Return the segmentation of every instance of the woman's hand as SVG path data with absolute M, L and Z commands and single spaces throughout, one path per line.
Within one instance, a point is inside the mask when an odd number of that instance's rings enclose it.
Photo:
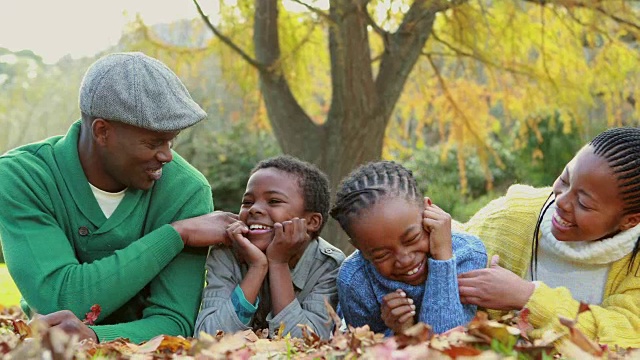
M 458 282 L 460 297 L 462 303 L 478 305 L 485 308 L 499 310 L 520 310 L 525 306 L 535 289 L 534 283 L 524 280 L 512 272 L 499 266 L 499 256 L 494 254 L 489 268 L 474 270 L 458 275 Z
M 426 197 L 424 198 L 423 225 L 423 229 L 429 233 L 429 251 L 432 257 L 437 260 L 449 260 L 453 255 L 452 247 L 451 222 L 451 216 L 446 212 L 431 202 L 430 198 Z
M 407 298 L 406 293 L 400 289 L 388 294 L 383 297 L 383 302 L 381 306 L 381 316 L 386 326 L 396 333 L 401 333 L 405 330 L 414 325 L 415 307 L 411 298 Z
M 266 253 L 269 264 L 288 264 L 294 258 L 301 256 L 301 255 L 311 239 L 307 232 L 306 219 L 301 219 L 296 217 L 288 221 L 274 224 L 274 238 L 267 248 Z

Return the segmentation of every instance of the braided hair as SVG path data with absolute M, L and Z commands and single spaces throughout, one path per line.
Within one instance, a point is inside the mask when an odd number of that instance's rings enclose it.
M 391 161 L 379 161 L 365 164 L 352 171 L 340 184 L 336 195 L 335 203 L 330 212 L 331 216 L 336 219 L 344 231 L 351 237 L 351 221 L 364 210 L 369 209 L 379 202 L 382 198 L 393 197 L 399 197 L 411 202 L 421 204 L 422 196 L 411 171 L 399 164 Z
M 329 180 L 325 173 L 314 165 L 291 156 L 287 155 L 282 155 L 260 161 L 251 171 L 250 176 L 259 170 L 269 168 L 273 168 L 296 176 L 298 180 L 298 185 L 302 191 L 304 210 L 308 212 L 316 212 L 322 214 L 322 222 L 318 230 L 309 235 L 313 238 L 317 237 L 328 220 L 328 215 L 330 204 L 330 200 Z
M 640 128 L 634 127 L 620 127 L 606 130 L 595 137 L 589 144 L 593 148 L 594 154 L 603 158 L 607 163 L 616 177 L 620 195 L 624 203 L 623 215 L 640 213 Z M 543 208 L 534 233 L 531 263 L 532 276 L 536 267 L 539 229 L 542 218 L 552 202 L 548 202 Z M 631 272 L 640 249 L 640 236 L 635 244 L 629 264 L 628 272 Z M 638 274 L 639 267 L 636 271 L 636 277 Z

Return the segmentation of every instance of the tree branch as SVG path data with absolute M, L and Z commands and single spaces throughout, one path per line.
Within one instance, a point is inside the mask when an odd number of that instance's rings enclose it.
M 532 79 L 537 79 L 534 73 L 530 71 L 521 70 L 514 68 L 502 65 L 492 61 L 482 56 L 475 53 L 467 52 L 461 49 L 459 49 L 439 37 L 436 32 L 432 32 L 432 36 L 435 40 L 451 50 L 457 55 L 471 58 L 480 62 L 498 69 L 502 69 L 512 73 L 521 75 L 526 76 Z M 431 54 L 422 52 L 422 55 L 428 56 Z
M 331 23 L 334 23 L 333 19 L 326 13 L 323 11 L 317 8 L 303 2 L 299 0 L 290 0 L 293 2 L 303 6 L 313 13 L 317 15 Z
M 637 24 L 622 18 L 614 14 L 609 13 L 604 9 L 601 7 L 595 7 L 594 9 L 599 12 L 609 17 L 615 21 L 629 26 L 635 28 L 636 30 L 640 30 L 640 25 Z
M 436 14 L 439 12 L 461 4 L 469 0 L 434 0 L 430 1 L 424 0 L 415 0 L 409 8 L 396 32 L 391 34 L 380 63 L 380 67 L 376 81 L 376 87 L 382 103 L 382 109 L 386 117 L 390 116 L 406 81 L 417 60 L 421 54 L 427 40 L 432 32 Z
M 305 148 L 305 144 L 309 146 L 309 138 L 299 134 L 308 134 L 315 130 L 316 126 L 297 101 L 294 96 L 281 68 L 282 62 L 278 31 L 278 0 L 255 0 L 255 5 L 253 40 L 255 48 L 256 59 L 265 68 L 260 73 L 260 88 L 271 125 L 275 136 L 282 149 L 286 153 L 293 153 L 297 150 Z
M 624 19 L 617 15 L 607 12 L 603 7 L 599 6 L 591 6 L 588 2 L 572 1 L 570 6 L 575 7 L 590 9 L 599 12 L 615 21 L 632 27 L 636 29 L 636 30 L 640 30 L 640 25 L 628 20 Z M 559 5 L 554 2 L 550 0 L 524 0 L 524 1 L 536 4 L 542 6 L 550 4 L 555 5 Z
M 136 21 L 138 28 L 145 40 L 150 42 L 154 46 L 161 49 L 169 51 L 173 53 L 184 54 L 189 54 L 206 52 L 211 50 L 210 47 L 197 47 L 199 48 L 180 46 L 168 43 L 158 39 L 153 32 L 150 27 L 143 22 L 141 18 L 137 18 Z
M 540 37 L 541 35 L 541 55 L 542 59 L 543 67 L 548 78 L 553 86 L 558 93 L 560 88 L 551 75 L 548 67 L 547 58 L 545 50 L 545 38 L 546 40 L 545 31 L 545 26 L 546 22 L 544 14 L 544 8 L 540 6 L 540 14 L 542 23 Z
M 450 92 L 447 86 L 445 81 L 436 65 L 431 57 L 427 55 L 427 58 L 445 95 L 445 96 L 455 111 L 465 123 L 466 127 L 479 144 L 482 144 L 494 157 L 498 163 L 499 166 L 503 166 L 500 158 L 493 148 L 486 144 L 486 143 L 472 128 L 470 124 L 473 123 L 460 108 Z
M 370 15 L 368 11 L 364 11 L 368 25 L 370 25 L 373 29 L 385 42 L 386 43 L 388 39 L 387 38 L 389 34 L 390 33 L 386 31 L 380 27 Z
M 229 38 L 220 32 L 211 22 L 208 15 L 205 14 L 202 9 L 197 0 L 193 0 L 198 12 L 205 23 L 210 29 L 222 42 L 228 46 L 244 59 L 247 63 L 251 65 L 260 71 L 265 71 L 264 67 L 254 59 L 246 53 Z

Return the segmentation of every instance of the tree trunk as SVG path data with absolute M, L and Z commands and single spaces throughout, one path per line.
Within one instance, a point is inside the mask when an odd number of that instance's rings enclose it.
M 330 1 L 329 47 L 331 63 L 332 87 L 331 105 L 326 122 L 321 125 L 314 124 L 294 97 L 287 82 L 279 68 L 280 49 L 278 37 L 278 0 L 255 0 L 254 39 L 256 59 L 260 66 L 260 85 L 268 115 L 276 137 L 284 153 L 290 154 L 315 164 L 327 174 L 331 183 L 332 201 L 339 182 L 358 165 L 381 158 L 385 130 L 394 106 L 402 91 L 403 86 L 421 51 L 430 33 L 437 9 L 427 7 L 425 0 L 416 0 L 407 13 L 397 33 L 389 34 L 387 48 L 381 60 L 378 77 L 374 79 L 368 29 L 369 19 L 366 8 L 367 0 L 334 0 Z M 322 236 L 349 254 L 352 248 L 347 238 L 334 221 L 330 220 Z

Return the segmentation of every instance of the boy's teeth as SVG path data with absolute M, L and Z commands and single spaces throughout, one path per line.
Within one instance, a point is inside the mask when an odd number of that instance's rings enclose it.
M 250 225 L 250 230 L 267 229 L 269 229 L 269 227 L 263 225 L 253 224 L 254 225 Z

